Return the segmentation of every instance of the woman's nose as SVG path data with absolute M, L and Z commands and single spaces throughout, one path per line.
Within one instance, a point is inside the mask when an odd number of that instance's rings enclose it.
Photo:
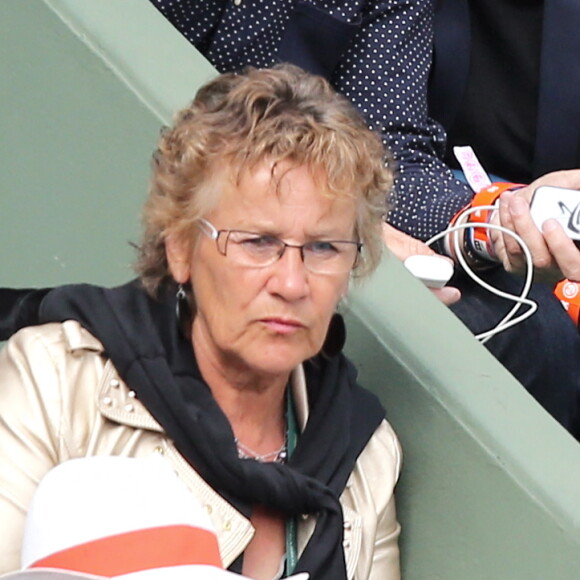
M 300 247 L 291 247 L 287 246 L 281 257 L 271 266 L 272 272 L 269 281 L 268 287 L 271 292 L 279 295 L 289 301 L 301 299 L 309 292 L 308 273 L 302 257 L 302 252 Z

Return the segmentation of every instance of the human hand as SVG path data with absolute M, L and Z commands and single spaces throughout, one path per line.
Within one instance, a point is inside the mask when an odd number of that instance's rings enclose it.
M 436 255 L 436 253 L 424 243 L 400 231 L 388 224 L 383 223 L 383 239 L 386 245 L 393 254 L 402 261 L 413 255 Z M 433 294 L 443 303 L 448 306 L 458 301 L 461 297 L 460 291 L 457 288 L 446 286 L 438 289 L 430 289 Z
M 541 185 L 550 185 L 580 190 L 580 169 L 549 173 L 537 179 L 527 186 L 516 191 L 506 192 L 500 197 L 499 210 L 494 213 L 491 223 L 499 224 L 520 235 L 530 250 L 532 257 L 536 279 L 550 283 L 566 278 L 576 281 L 580 279 L 580 252 L 574 243 L 567 235 L 559 223 L 554 218 L 545 221 L 540 232 L 530 214 L 530 202 L 534 191 Z M 496 255 L 508 272 L 523 274 L 526 267 L 525 256 L 521 248 L 514 238 L 496 230 L 491 230 L 490 234 Z

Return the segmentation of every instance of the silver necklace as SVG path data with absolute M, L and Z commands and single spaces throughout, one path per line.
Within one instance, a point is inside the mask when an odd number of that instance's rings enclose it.
M 278 449 L 265 454 L 260 454 L 238 440 L 236 437 L 235 440 L 239 459 L 253 459 L 259 462 L 268 462 L 285 463 L 287 456 L 287 444 L 286 437 L 282 446 Z

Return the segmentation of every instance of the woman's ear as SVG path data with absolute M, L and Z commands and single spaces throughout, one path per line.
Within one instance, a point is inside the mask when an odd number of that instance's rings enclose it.
M 186 244 L 182 238 L 174 235 L 169 235 L 165 241 L 165 250 L 169 269 L 174 279 L 177 283 L 184 284 L 190 281 L 190 259 L 189 244 Z

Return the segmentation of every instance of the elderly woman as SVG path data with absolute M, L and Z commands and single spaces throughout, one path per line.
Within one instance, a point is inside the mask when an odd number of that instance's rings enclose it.
M 380 140 L 368 130 L 351 105 L 323 80 L 286 65 L 270 69 L 223 75 L 201 88 L 191 106 L 180 112 L 173 127 L 164 131 L 153 159 L 152 185 L 144 213 L 144 237 L 138 262 L 139 280 L 113 290 L 81 285 L 65 287 L 49 292 L 40 309 L 42 325 L 23 329 L 10 340 L 0 357 L 0 566 L 5 571 L 18 568 L 20 538 L 28 504 L 40 479 L 54 466 L 72 458 L 100 455 L 144 456 L 160 453 L 205 507 L 216 526 L 222 558 L 228 568 L 259 580 L 277 578 L 299 571 L 309 572 L 312 579 L 399 579 L 398 533 L 393 494 L 400 467 L 399 445 L 377 399 L 357 385 L 353 367 L 340 352 L 345 333 L 335 309 L 347 292 L 350 277 L 370 273 L 380 256 L 383 201 L 391 179 Z

